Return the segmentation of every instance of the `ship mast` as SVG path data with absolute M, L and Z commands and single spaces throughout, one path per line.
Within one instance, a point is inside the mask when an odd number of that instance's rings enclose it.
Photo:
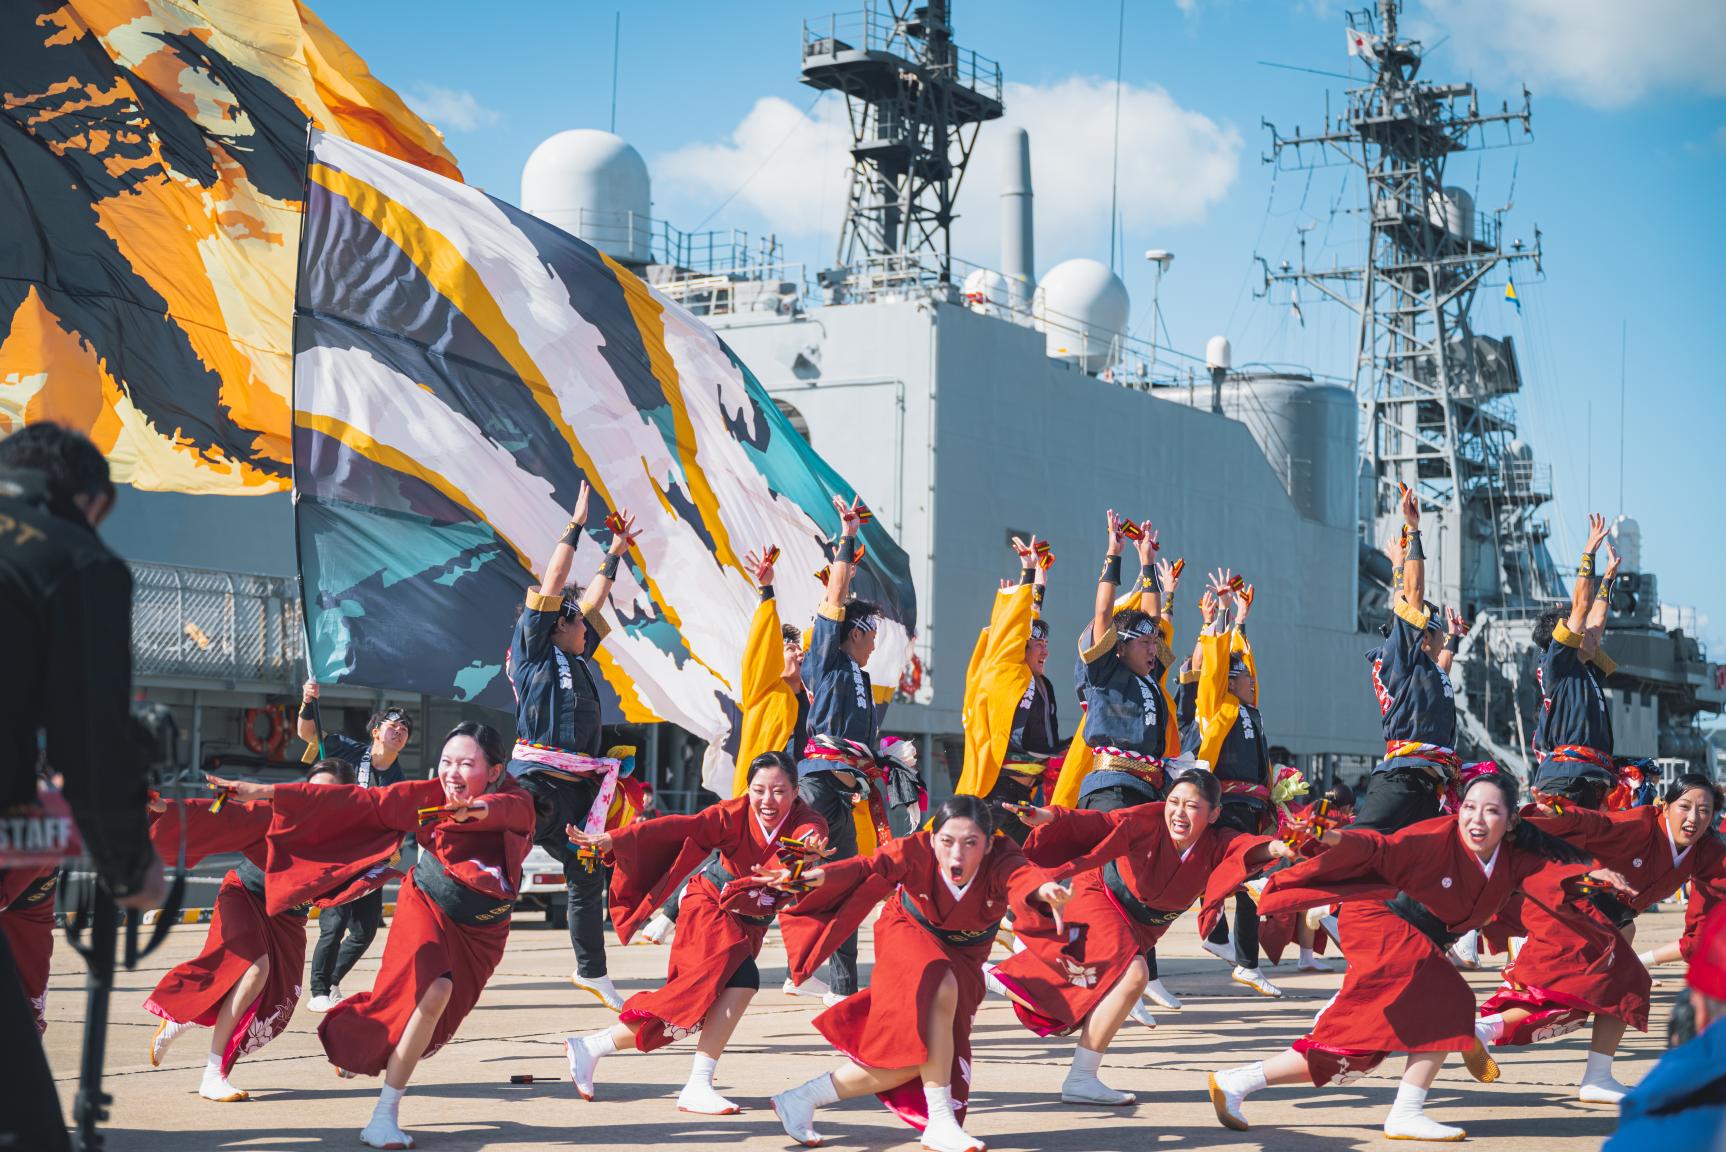
M 1468 193 L 1444 183 L 1449 160 L 1470 150 L 1519 143 L 1530 135 L 1530 95 L 1523 87 L 1521 107 L 1482 112 L 1474 85 L 1421 80 L 1422 45 L 1397 33 L 1398 0 L 1379 0 L 1378 7 L 1349 15 L 1349 47 L 1375 74 L 1371 85 L 1348 91 L 1346 109 L 1319 132 L 1281 135 L 1271 123 L 1271 163 L 1296 170 L 1347 163 L 1364 176 L 1369 236 L 1366 264 L 1349 268 L 1307 267 L 1303 242 L 1300 266 L 1266 267 L 1266 290 L 1303 283 L 1360 315 L 1353 382 L 1360 407 L 1361 453 L 1372 478 L 1360 520 L 1373 546 L 1394 533 L 1399 483 L 1417 491 L 1428 520 L 1429 586 L 1434 596 L 1466 610 L 1525 611 L 1561 592 L 1537 508 L 1551 498 L 1550 466 L 1537 465 L 1514 439 L 1514 417 L 1508 398 L 1521 388 L 1513 342 L 1475 335 L 1468 316 L 1480 287 L 1524 261 L 1540 272 L 1540 231 L 1532 244 L 1502 242 L 1502 209 L 1478 214 Z

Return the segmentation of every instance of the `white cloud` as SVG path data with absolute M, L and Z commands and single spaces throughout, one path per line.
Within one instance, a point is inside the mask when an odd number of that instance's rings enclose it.
M 991 265 L 998 254 L 1000 193 L 1009 127 L 1024 127 L 1030 133 L 1039 267 L 1078 253 L 1107 258 L 1115 85 L 1107 79 L 1075 77 L 1047 86 L 1008 84 L 1004 92 L 1005 118 L 983 126 L 963 187 L 955 231 L 955 254 Z M 827 96 L 809 114 L 778 97 L 759 100 L 725 141 L 686 146 L 654 160 L 655 199 L 672 211 L 707 212 L 743 184 L 721 221 L 733 208 L 753 212 L 781 235 L 834 238 L 842 214 L 851 136 L 842 100 Z M 1198 223 L 1236 180 L 1242 143 L 1238 130 L 1178 104 L 1163 88 L 1126 85 L 1121 91 L 1119 203 L 1128 235 L 1142 235 L 1164 225 Z M 700 217 L 673 222 L 693 228 Z
M 472 92 L 421 83 L 403 92 L 404 99 L 416 113 L 442 131 L 471 132 L 500 122 L 502 117 L 499 112 L 482 104 Z
M 1623 107 L 1655 91 L 1726 95 L 1726 3 L 1685 0 L 1527 0 L 1424 0 L 1422 18 L 1409 23 L 1409 31 L 1432 45 L 1448 33 L 1446 49 L 1479 74 L 1526 81 L 1533 90 L 1549 90 L 1600 108 Z

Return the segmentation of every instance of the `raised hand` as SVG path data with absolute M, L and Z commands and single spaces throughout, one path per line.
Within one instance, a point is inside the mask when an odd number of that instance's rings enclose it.
M 613 518 L 608 518 L 608 522 L 615 522 L 612 540 L 607 550 L 608 555 L 624 556 L 634 544 L 640 533 L 636 527 L 634 518 L 627 510 L 619 508 Z
M 588 518 L 591 489 L 585 478 L 580 485 L 577 499 L 572 509 L 571 520 L 577 526 L 584 526 Z
M 1111 508 L 1107 512 L 1108 545 L 1105 553 L 1110 556 L 1118 556 L 1122 553 L 1125 534 L 1123 526 L 1126 522 Z
M 855 537 L 860 529 L 864 504 L 859 495 L 849 504 L 845 503 L 842 498 L 834 497 L 833 502 L 842 519 L 842 537 Z
M 1140 535 L 1135 544 L 1142 567 L 1150 567 L 1154 565 L 1160 546 L 1159 538 L 1150 521 L 1146 520 L 1139 524 Z
M 1612 543 L 1608 540 L 1605 545 L 1608 556 L 1608 562 L 1602 575 L 1607 579 L 1614 579 L 1618 574 L 1622 559 L 1620 554 L 1614 547 Z
M 1455 608 L 1447 605 L 1445 609 L 1448 634 L 1457 637 L 1466 636 L 1469 631 L 1469 624 Z
M 1237 621 L 1237 625 L 1244 625 L 1253 606 L 1255 593 L 1255 586 L 1247 583 L 1241 589 L 1237 597 L 1240 607 Z
M 744 567 L 751 575 L 758 587 L 767 587 L 773 583 L 775 571 L 775 560 L 768 557 L 775 557 L 778 550 L 773 546 L 767 546 L 759 556 L 754 550 L 747 553 L 744 559 Z
M 1603 515 L 1598 513 L 1590 513 L 1589 518 L 1589 530 L 1586 545 L 1584 549 L 1585 553 L 1595 553 L 1607 537 L 1608 533 L 1606 521 Z
M 1406 524 L 1410 530 L 1418 530 L 1420 523 L 1420 506 L 1418 496 L 1412 487 L 1403 484 L 1400 488 L 1400 507 Z
M 1382 551 L 1391 561 L 1393 568 L 1400 569 L 1403 565 L 1406 552 L 1406 545 L 1400 532 L 1391 536 L 1382 547 Z
M 320 691 L 320 686 L 314 678 L 308 678 L 303 687 L 301 700 L 305 703 L 311 703 L 319 699 Z
M 1037 559 L 1036 547 L 1038 540 L 1033 533 L 1028 544 L 1017 536 L 1011 537 L 1011 543 L 1019 559 L 1022 570 L 1030 570 L 1035 566 Z
M 1214 621 L 1220 608 L 1220 604 L 1217 597 L 1213 591 L 1208 588 L 1201 596 L 1199 604 L 1203 621 L 1208 626 Z
M 1179 585 L 1183 565 L 1167 559 L 1158 559 L 1157 564 L 1157 569 L 1159 585 L 1164 596 L 1172 597 Z

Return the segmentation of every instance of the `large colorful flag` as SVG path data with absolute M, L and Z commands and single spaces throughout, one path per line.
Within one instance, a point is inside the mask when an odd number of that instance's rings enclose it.
M 748 550 L 780 545 L 777 590 L 785 621 L 808 621 L 823 590 L 812 575 L 826 563 L 822 543 L 840 527 L 831 499 L 853 491 L 818 457 L 716 334 L 635 275 L 578 239 L 472 188 L 333 136 L 313 133 L 297 305 L 294 369 L 296 513 L 314 668 L 319 677 L 510 707 L 504 659 L 515 615 L 561 535 L 583 478 L 596 493 L 589 523 L 620 507 L 634 513 L 642 532 L 605 610 L 613 628 L 597 660 L 628 718 L 670 720 L 709 742 L 707 786 L 727 796 L 745 637 L 758 596 L 740 561 Z M 870 670 L 879 683 L 896 684 L 916 614 L 907 558 L 875 520 L 862 530 L 867 553 L 854 590 L 882 605 L 887 617 Z M 599 566 L 606 536 L 602 529 L 582 538 L 573 575 L 583 581 Z
M 302 215 L 308 123 L 451 177 L 460 175 L 438 135 L 368 72 L 363 61 L 295 0 L 7 0 L 0 4 L 0 401 L 0 433 L 46 418 L 84 430 L 108 453 L 118 480 L 148 489 L 237 494 L 283 491 L 290 485 L 290 404 L 292 303 Z

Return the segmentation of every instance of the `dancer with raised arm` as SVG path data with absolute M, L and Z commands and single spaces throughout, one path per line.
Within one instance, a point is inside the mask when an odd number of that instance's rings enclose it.
M 1536 622 L 1534 640 L 1540 652 L 1537 676 L 1543 702 L 1532 741 L 1541 760 L 1534 779 L 1536 789 L 1547 792 L 1598 790 L 1601 799 L 1616 784 L 1611 717 L 1605 687 L 1616 666 L 1600 647 L 1621 558 L 1609 542 L 1605 517 L 1591 513 L 1587 538 L 1568 607 L 1547 609 Z M 1605 542 L 1610 560 L 1597 585 L 1595 578 L 1596 553 Z
M 970 1035 L 974 1014 L 984 995 L 982 967 L 1003 916 L 1011 905 L 1022 917 L 1036 910 L 1052 915 L 1067 899 L 1068 891 L 1031 865 L 1013 839 L 994 835 L 994 820 L 986 802 L 974 796 L 953 796 L 938 806 L 926 830 L 891 842 L 871 857 L 837 861 L 804 871 L 799 879 L 784 869 L 764 875 L 764 881 L 789 890 L 814 889 L 779 915 L 794 978 L 801 978 L 856 929 L 884 898 L 887 903 L 874 928 L 876 961 L 869 988 L 824 1011 L 813 1024 L 849 1062 L 772 1099 L 787 1134 L 809 1147 L 822 1143 L 812 1123 L 817 1108 L 872 1094 L 922 1134 L 922 1146 L 935 1152 L 982 1152 L 984 1145 L 963 1130 L 972 1066 Z
M 1131 1105 L 1137 1098 L 1104 1085 L 1097 1072 L 1109 1044 L 1138 1001 L 1148 978 L 1144 955 L 1201 895 L 1213 906 L 1274 858 L 1293 856 L 1284 843 L 1219 825 L 1223 788 L 1211 772 L 1196 768 L 1173 781 L 1166 800 L 1106 812 L 1012 806 L 1032 829 L 1025 846 L 1027 857 L 1057 881 L 1073 877 L 1072 896 L 1057 918 L 1033 912 L 1020 920 L 1017 932 L 1027 947 L 992 969 L 1022 1023 L 1039 1037 L 1079 1031 L 1078 1044 L 1060 1096 L 1069 1103 Z
M 1399 1139 L 1462 1140 L 1466 1131 L 1438 1123 L 1424 1114 L 1426 1095 L 1448 1053 L 1461 1052 L 1476 1080 L 1496 1080 L 1498 1071 L 1475 1036 L 1473 992 L 1444 954 L 1457 935 L 1487 922 L 1516 890 L 1552 902 L 1575 890 L 1592 863 L 1582 853 L 1518 820 L 1518 783 L 1507 774 L 1489 770 L 1463 781 L 1460 811 L 1414 824 L 1391 835 L 1358 828 L 1323 831 L 1318 855 L 1269 878 L 1259 905 L 1268 915 L 1346 900 L 1349 965 L 1339 994 L 1320 1013 L 1311 1032 L 1274 1058 L 1211 1074 L 1209 1091 L 1218 1119 L 1226 1128 L 1247 1131 L 1244 1100 L 1268 1086 L 1309 1082 L 1316 1087 L 1359 1078 L 1397 1050 L 1409 1054 L 1396 1099 L 1383 1125 L 1386 1136 Z M 1602 872 L 1602 882 L 1623 882 Z
M 317 1029 L 325 1052 L 342 1077 L 383 1074 L 384 1086 L 360 1141 L 376 1149 L 411 1149 L 416 1143 L 399 1125 L 399 1102 L 418 1063 L 443 1048 L 475 1005 L 505 951 L 521 868 L 535 832 L 535 803 L 506 773 L 507 754 L 501 736 L 489 726 L 466 721 L 452 729 L 443 744 L 435 779 L 407 781 L 379 789 L 296 784 L 270 785 L 211 779 L 243 802 L 269 801 L 273 807 L 265 901 L 272 914 L 362 878 L 395 855 L 403 833 L 414 832 L 420 849 L 414 871 L 404 880 L 373 989 L 347 997 L 328 1011 Z
M 699 1033 L 691 1074 L 676 1103 L 680 1111 L 712 1115 L 736 1113 L 740 1107 L 717 1092 L 713 1083 L 716 1065 L 761 982 L 756 960 L 783 894 L 754 883 L 736 884 L 765 864 L 795 866 L 820 858 L 826 846 L 827 824 L 796 795 L 796 765 L 784 751 L 764 751 L 746 766 L 746 794 L 686 816 L 668 815 L 612 833 L 591 834 L 571 825 L 570 841 L 614 860 L 611 894 L 612 918 L 620 939 L 625 945 L 653 908 L 700 866 L 683 894 L 665 986 L 629 997 L 616 1024 L 590 1035 L 569 1037 L 566 1044 L 572 1079 L 583 1099 L 593 1100 L 595 1067 L 603 1057 L 632 1049 L 649 1053 L 684 1036 Z
M 1634 917 L 1691 883 L 1689 929 L 1726 896 L 1726 842 L 1709 832 L 1721 807 L 1721 790 L 1704 776 L 1686 773 L 1668 785 L 1661 805 L 1605 813 L 1536 791 L 1536 806 L 1524 812 L 1529 822 L 1595 855 L 1604 866 L 1622 873 L 1636 894 L 1632 897 L 1604 891 L 1583 895 L 1554 908 L 1526 899 L 1520 913 L 1527 940 L 1503 973 L 1503 987 L 1480 1007 L 1476 1031 L 1485 1044 L 1524 1045 L 1568 1034 L 1593 1017 L 1589 1052 L 1576 1096 L 1585 1103 L 1618 1104 L 1630 1090 L 1612 1076 L 1612 1062 L 1627 1027 L 1647 1031 L 1651 979 L 1644 962 L 1633 954 Z M 1687 931 L 1680 945 L 1693 943 L 1693 932 Z
M 570 982 L 616 1011 L 623 1002 L 608 974 L 603 924 L 606 878 L 595 856 L 573 850 L 563 829 L 572 822 L 591 832 L 603 831 L 617 780 L 619 761 L 601 756 L 604 747 L 598 679 L 590 663 L 610 628 L 600 614 L 624 558 L 638 536 L 628 510 L 619 509 L 604 520 L 611 535 L 601 567 L 584 590 L 568 582 L 589 511 L 590 489 L 584 480 L 565 531 L 554 548 L 539 587 L 528 591 L 512 637 L 506 668 L 516 698 L 517 732 L 507 771 L 531 795 L 538 815 L 534 841 L 562 864 L 568 893 L 568 927 L 577 965 Z
M 214 799 L 199 798 L 172 804 L 156 795 L 150 801 L 152 839 L 163 858 L 176 856 L 183 836 L 188 868 L 214 854 L 241 853 L 240 863 L 226 874 L 215 898 L 212 916 L 201 953 L 167 971 L 143 1005 L 161 1020 L 148 1046 L 150 1066 L 159 1068 L 174 1040 L 198 1025 L 211 1029 L 208 1059 L 199 1090 L 202 1099 L 224 1103 L 248 1100 L 250 1095 L 227 1079 L 238 1059 L 261 1049 L 288 1027 L 299 999 L 305 957 L 310 899 L 271 915 L 266 909 L 264 865 L 272 813 L 269 804 L 231 802 L 220 792 Z M 314 762 L 305 775 L 308 786 L 353 785 L 354 769 L 344 760 L 330 758 Z

